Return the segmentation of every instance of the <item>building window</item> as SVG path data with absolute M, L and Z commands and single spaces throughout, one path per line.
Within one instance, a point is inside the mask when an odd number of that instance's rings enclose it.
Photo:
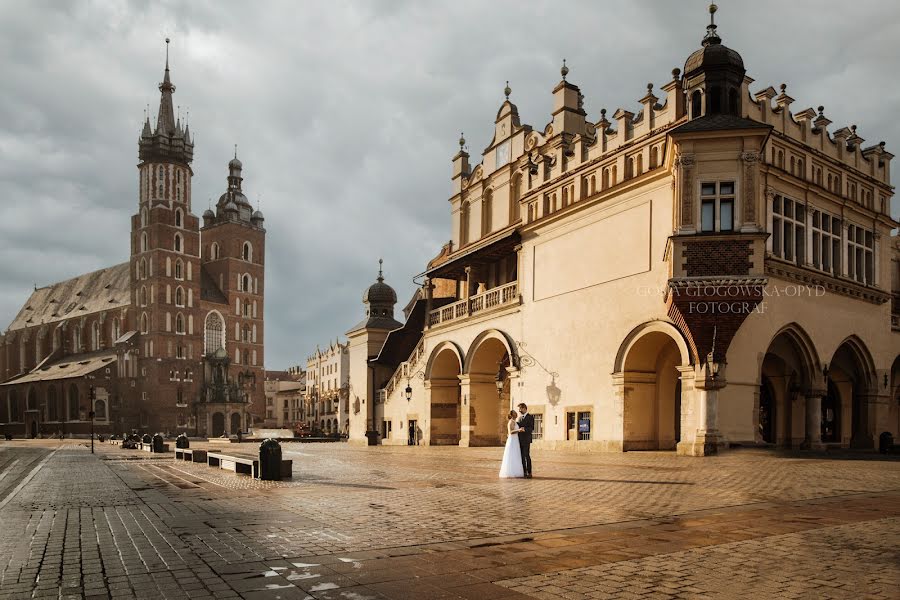
M 252 245 L 248 242 L 244 242 L 242 249 L 242 259 L 248 262 L 252 260 Z
M 185 334 L 185 327 L 184 318 L 182 314 L 178 313 L 175 320 L 175 332 L 178 334 Z
M 71 384 L 69 388 L 68 419 L 70 421 L 77 421 L 80 417 L 80 401 L 79 390 L 75 384 Z
M 852 224 L 847 226 L 847 275 L 861 284 L 874 285 L 874 237 L 872 232 Z
M 459 246 L 462 247 L 469 243 L 469 202 L 463 202 L 461 206 L 460 213 L 459 228 L 460 226 L 459 239 Z
M 145 258 L 141 258 L 139 265 L 139 278 L 143 280 L 147 278 L 147 262 Z
M 146 232 L 142 232 L 141 234 L 140 251 L 145 253 L 148 249 L 148 236 Z
M 841 222 L 838 218 L 814 209 L 812 216 L 812 264 L 816 268 L 833 275 L 841 275 Z
M 146 313 L 142 313 L 140 321 L 140 329 L 141 333 L 148 333 L 149 329 L 148 322 L 148 317 Z
M 491 190 L 486 190 L 483 196 L 482 203 L 482 225 L 481 232 L 482 236 L 488 235 L 492 230 L 493 197 Z
M 250 276 L 245 274 L 241 279 L 241 290 L 245 292 L 251 292 L 252 290 L 250 282 Z
M 535 440 L 539 440 L 543 439 L 544 431 L 543 414 L 533 414 L 534 422 L 534 427 L 532 437 Z
M 224 324 L 220 315 L 216 312 L 211 312 L 206 316 L 205 327 L 205 355 L 213 355 L 219 349 L 224 347 Z
M 219 247 L 218 243 L 213 243 L 212 242 L 211 247 L 210 256 L 211 260 L 217 260 L 219 257 Z
M 175 295 L 175 305 L 179 307 L 183 307 L 185 302 L 184 297 L 184 289 L 180 286 L 176 288 Z
M 96 400 L 94 404 L 94 418 L 99 421 L 107 421 L 106 402 L 103 400 Z
M 773 198 L 772 209 L 772 254 L 781 259 L 801 265 L 805 262 L 806 237 L 805 232 L 805 206 L 785 197 L 777 195 Z
M 148 216 L 147 209 L 142 207 L 140 215 L 140 223 L 141 227 L 145 227 L 147 226 Z
M 701 184 L 701 231 L 705 232 L 724 231 L 733 231 L 734 227 L 735 186 L 733 181 L 726 182 L 707 182 Z
M 183 212 L 180 208 L 175 210 L 175 226 L 180 228 L 183 227 Z
M 174 236 L 174 242 L 173 247 L 175 252 L 183 252 L 183 244 L 182 237 L 179 233 Z
M 145 306 L 148 304 L 147 299 L 147 290 L 146 286 L 142 286 L 140 289 L 140 295 L 139 302 L 141 306 Z
M 567 439 L 579 441 L 591 440 L 591 411 L 582 411 L 580 412 L 567 412 Z

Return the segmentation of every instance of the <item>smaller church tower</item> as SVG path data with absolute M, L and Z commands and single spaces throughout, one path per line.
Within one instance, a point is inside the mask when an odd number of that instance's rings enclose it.
M 203 213 L 202 241 L 203 275 L 207 280 L 204 286 L 204 301 L 222 301 L 229 378 L 235 380 L 250 403 L 249 411 L 255 423 L 265 418 L 264 386 L 264 341 L 263 320 L 264 302 L 265 238 L 264 217 L 261 211 L 253 209 L 243 191 L 243 163 L 238 159 L 236 147 L 235 154 L 228 164 L 227 188 L 216 203 L 215 212 L 210 208 Z
M 375 392 L 391 374 L 391 369 L 387 366 L 369 362 L 378 355 L 390 331 L 404 326 L 394 318 L 394 310 L 397 300 L 397 295 L 393 288 L 385 282 L 382 269 L 383 262 L 379 259 L 379 270 L 376 282 L 369 286 L 363 294 L 363 303 L 365 307 L 365 318 L 348 332 L 350 383 L 350 425 L 349 440 L 354 443 L 364 443 L 367 432 L 375 430 Z
M 170 75 L 167 38 L 166 62 L 163 80 L 159 85 L 161 96 L 155 127 L 151 126 L 149 114 L 145 119 L 139 141 L 139 176 L 138 213 L 132 217 L 131 254 L 130 260 L 132 303 L 135 308 L 133 328 L 140 333 L 140 355 L 144 381 L 138 418 L 139 424 L 154 429 L 176 431 L 176 407 L 185 406 L 196 397 L 197 391 L 193 370 L 186 365 L 201 352 L 200 324 L 198 320 L 200 292 L 200 239 L 198 218 L 191 213 L 191 189 L 193 146 L 189 130 L 174 113 L 172 97 L 175 91 Z

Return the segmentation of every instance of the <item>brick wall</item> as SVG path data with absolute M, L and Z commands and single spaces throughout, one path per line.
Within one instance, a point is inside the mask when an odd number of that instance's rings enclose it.
M 686 274 L 691 277 L 737 275 L 748 275 L 751 268 L 752 242 L 744 240 L 718 240 L 709 240 L 685 241 L 683 255 Z

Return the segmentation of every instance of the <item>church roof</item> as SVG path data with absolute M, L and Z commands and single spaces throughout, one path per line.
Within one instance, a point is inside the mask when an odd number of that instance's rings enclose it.
M 9 331 L 22 329 L 48 323 L 52 323 L 93 313 L 125 307 L 131 305 L 129 264 L 128 262 L 82 275 L 34 290 L 8 328 Z
M 50 364 L 40 366 L 20 377 L 6 382 L 0 385 L 12 385 L 33 382 L 77 378 L 81 378 L 101 368 L 110 367 L 117 359 L 116 352 L 105 351 L 105 352 L 75 355 L 71 355 Z

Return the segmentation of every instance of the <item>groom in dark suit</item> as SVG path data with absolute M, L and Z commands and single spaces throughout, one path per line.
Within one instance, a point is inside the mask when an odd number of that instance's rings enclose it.
M 521 403 L 518 406 L 520 416 L 517 421 L 517 425 L 521 430 L 518 435 L 523 468 L 525 474 L 525 478 L 532 478 L 532 460 L 530 454 L 530 449 L 534 427 L 534 417 L 528 413 L 527 404 Z

